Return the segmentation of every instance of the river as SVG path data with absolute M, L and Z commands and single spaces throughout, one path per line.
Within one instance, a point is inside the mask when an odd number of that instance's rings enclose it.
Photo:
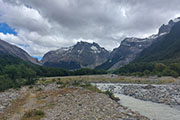
M 113 91 L 114 95 L 119 98 L 120 98 L 120 104 L 129 108 L 140 113 L 140 114 L 145 116 L 152 120 L 180 120 L 180 110 L 175 108 L 173 108 L 168 105 L 158 103 L 154 103 L 150 101 L 145 101 L 133 98 L 133 97 L 128 96 L 121 94 L 121 88 L 120 86 L 124 85 L 122 84 L 112 84 L 106 83 L 108 84 L 103 83 L 97 84 L 96 85 L 97 87 L 102 90 L 105 91 L 107 87 L 116 88 Z

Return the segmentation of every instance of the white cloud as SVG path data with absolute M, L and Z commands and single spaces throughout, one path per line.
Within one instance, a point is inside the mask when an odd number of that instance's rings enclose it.
M 32 31 L 36 31 L 40 33 L 47 33 L 50 28 L 51 30 L 51 25 L 46 18 L 43 18 L 37 10 L 30 8 L 29 8 L 24 5 L 14 5 L 6 3 L 5 3 L 1 0 L 0 1 L 0 11 L 1 17 L 0 22 L 7 22 L 11 27 L 16 28 L 17 31 L 22 30 Z
M 5 34 L 0 32 L 0 39 L 5 40 L 8 42 L 12 44 L 17 44 L 15 45 L 19 44 L 23 44 L 24 42 L 23 41 L 18 38 L 20 37 L 15 36 L 12 34 L 7 34 L 9 33 Z
M 32 55 L 37 56 L 41 56 L 48 51 L 51 50 L 66 46 L 70 46 L 81 40 L 91 42 L 93 41 L 98 43 L 106 48 L 111 50 L 115 47 L 117 47 L 124 37 L 129 36 L 142 37 L 146 37 L 156 32 L 162 23 L 167 23 L 169 19 L 179 16 L 180 2 L 179 0 L 136 0 L 0 0 L 0 22 L 6 22 L 18 32 L 18 36 L 14 36 L 15 38 L 12 37 L 10 43 L 19 44 L 15 41 L 20 41 L 30 46 L 24 48 Z M 6 34 L 5 41 L 9 37 Z

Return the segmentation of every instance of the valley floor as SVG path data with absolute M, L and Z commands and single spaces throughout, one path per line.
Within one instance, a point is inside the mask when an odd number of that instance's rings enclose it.
M 59 77 L 53 77 L 43 78 L 40 79 L 44 80 L 48 80 L 52 81 L 50 80 L 61 79 L 63 81 L 83 81 L 93 83 L 125 83 L 142 84 L 165 84 L 180 85 L 180 76 L 179 78 L 167 77 L 159 77 L 155 76 L 145 77 L 126 76 L 120 76 L 113 74 L 110 74 L 106 75 L 92 75 L 76 76 Z
M 145 101 L 150 101 L 162 104 L 170 105 L 170 107 L 175 107 L 180 105 L 180 86 L 179 88 L 180 82 L 179 78 L 163 77 L 160 78 L 156 77 L 132 77 L 112 75 L 93 75 L 89 76 L 77 76 L 63 77 L 43 78 L 39 79 L 36 85 L 24 87 L 18 90 L 11 89 L 0 93 L 0 120 L 60 120 L 94 120 L 98 119 L 107 120 L 149 120 L 145 116 L 141 115 L 134 109 L 132 110 L 122 105 L 123 99 L 118 102 L 111 99 L 101 91 L 93 86 L 89 86 L 81 83 L 93 83 L 102 90 L 104 89 L 111 91 L 116 94 L 129 96 Z M 100 86 L 97 85 L 100 83 Z
M 107 120 L 147 120 L 149 119 L 145 117 L 136 112 L 133 111 L 123 106 L 111 99 L 106 95 L 102 93 L 96 92 L 85 88 L 74 86 L 63 87 L 62 84 L 57 84 L 55 81 L 54 83 L 34 85 L 35 86 L 24 87 L 19 90 L 9 90 L 0 93 L 0 120 L 41 120 L 39 119 L 46 120 L 94 120 L 98 119 Z

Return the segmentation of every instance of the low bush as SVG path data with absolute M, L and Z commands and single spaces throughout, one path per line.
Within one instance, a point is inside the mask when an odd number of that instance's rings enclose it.
M 105 93 L 108 97 L 117 102 L 120 100 L 119 98 L 115 97 L 113 93 L 110 91 L 106 91 Z
M 39 120 L 45 116 L 45 113 L 43 111 L 34 109 L 32 110 L 30 110 L 25 113 L 22 119 L 23 120 Z

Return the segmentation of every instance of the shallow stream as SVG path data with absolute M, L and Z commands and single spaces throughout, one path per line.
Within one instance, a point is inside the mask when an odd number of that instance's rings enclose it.
M 164 104 L 154 103 L 150 101 L 145 101 L 141 100 L 128 96 L 121 94 L 121 88 L 120 86 L 124 84 L 117 84 L 117 87 L 116 84 L 102 83 L 99 84 L 96 84 L 97 87 L 102 90 L 105 91 L 107 87 L 111 87 L 112 89 L 114 88 L 113 92 L 115 96 L 120 98 L 120 104 L 129 108 L 140 113 L 140 114 L 145 116 L 153 120 L 180 120 L 180 109 L 173 108 L 169 106 Z M 144 86 L 143 84 L 142 86 Z

